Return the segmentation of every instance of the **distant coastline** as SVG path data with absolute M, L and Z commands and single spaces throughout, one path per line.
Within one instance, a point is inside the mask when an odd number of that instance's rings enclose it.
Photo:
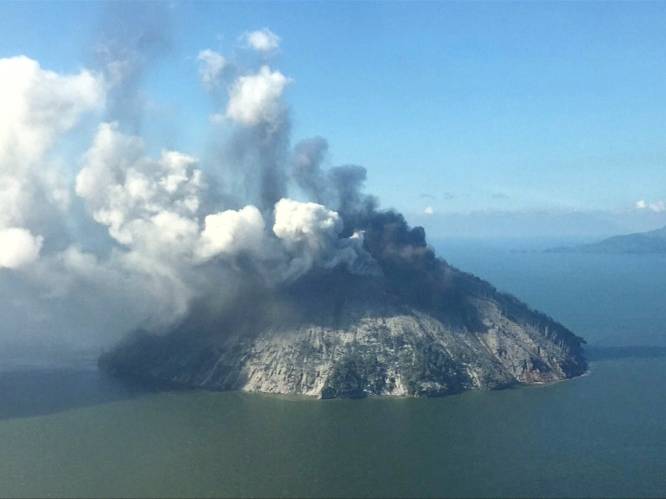
M 587 253 L 610 254 L 666 254 L 666 226 L 652 231 L 613 236 L 594 243 L 572 246 L 553 247 L 545 250 L 545 252 L 552 253 Z

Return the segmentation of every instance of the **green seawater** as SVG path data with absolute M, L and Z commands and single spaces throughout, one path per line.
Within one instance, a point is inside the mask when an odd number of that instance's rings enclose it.
M 162 496 L 334 496 L 417 497 L 440 496 L 666 496 L 666 361 L 665 322 L 664 295 L 653 297 L 666 287 L 666 259 L 640 260 L 613 259 L 581 260 L 578 255 L 506 254 L 493 250 L 451 252 L 450 262 L 477 273 L 557 317 L 584 337 L 589 332 L 593 360 L 589 374 L 567 382 L 490 392 L 473 392 L 437 399 L 376 399 L 327 401 L 236 393 L 190 392 L 152 392 L 121 384 L 92 369 L 26 370 L 0 373 L 0 496 Z

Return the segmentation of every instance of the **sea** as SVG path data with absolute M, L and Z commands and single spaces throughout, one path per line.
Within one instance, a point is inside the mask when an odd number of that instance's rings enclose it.
M 0 497 L 209 497 L 666 497 L 666 255 L 602 255 L 542 252 L 539 245 L 517 242 L 448 241 L 437 242 L 437 250 L 450 264 L 481 277 L 558 320 L 585 339 L 591 370 L 582 377 L 553 384 L 474 392 L 434 399 L 410 398 L 318 401 L 307 398 L 199 391 L 156 391 L 119 382 L 96 370 L 94 363 L 54 367 L 0 367 Z

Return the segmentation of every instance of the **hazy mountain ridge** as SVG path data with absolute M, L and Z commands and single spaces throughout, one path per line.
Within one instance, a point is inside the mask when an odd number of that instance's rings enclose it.
M 645 232 L 613 236 L 594 243 L 568 247 L 558 247 L 547 250 L 549 252 L 599 253 L 614 254 L 633 254 L 666 253 L 666 226 L 659 229 Z

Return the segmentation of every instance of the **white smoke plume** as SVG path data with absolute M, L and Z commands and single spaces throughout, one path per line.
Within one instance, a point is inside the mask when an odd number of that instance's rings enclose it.
M 265 222 L 260 211 L 255 206 L 249 205 L 239 210 L 228 210 L 206 216 L 204 222 L 204 227 L 196 253 L 198 258 L 205 261 L 218 255 L 223 255 L 227 256 L 246 252 L 257 256 L 261 255 L 262 250 L 265 245 Z
M 365 248 L 362 231 L 347 231 L 343 215 L 368 201 L 360 192 L 366 170 L 356 166 L 322 168 L 327 146 L 323 139 L 302 143 L 291 150 L 289 115 L 283 92 L 293 80 L 264 64 L 231 77 L 225 70 L 232 62 L 217 52 L 205 49 L 198 54 L 200 77 L 205 87 L 226 89 L 221 123 L 226 141 L 222 158 L 210 165 L 189 153 L 164 148 L 156 155 L 139 134 L 136 114 L 121 112 L 139 94 L 139 62 L 150 58 L 139 51 L 146 41 L 140 38 L 131 51 L 106 49 L 101 71 L 82 70 L 74 74 L 61 74 L 41 68 L 38 62 L 24 56 L 0 60 L 0 220 L 0 313 L 13 318 L 0 333 L 0 345 L 19 342 L 23 338 L 96 348 L 107 347 L 132 329 L 141 328 L 158 332 L 181 320 L 198 300 L 220 302 L 245 283 L 258 282 L 267 287 L 280 287 L 317 268 L 330 269 L 341 266 L 354 273 L 375 273 L 379 271 Z M 246 34 L 247 44 L 263 54 L 277 49 L 280 39 L 268 29 Z M 86 144 L 85 150 L 58 152 L 71 132 L 77 144 Z M 297 186 L 308 201 L 293 199 Z M 152 54 L 155 44 L 146 43 Z
M 11 228 L 0 229 L 0 267 L 11 268 L 15 269 L 31 263 L 38 259 L 43 240 L 42 236 L 34 236 L 27 229 L 13 227 Z
M 371 258 L 363 248 L 363 234 L 357 231 L 348 238 L 340 237 L 344 227 L 343 222 L 338 213 L 320 204 L 309 202 L 305 203 L 283 198 L 275 206 L 275 222 L 272 230 L 278 238 L 283 241 L 287 250 L 292 256 L 290 274 L 302 275 L 313 267 L 331 268 L 343 264 L 348 270 L 358 273 L 377 273 L 376 268 L 372 265 Z
M 0 59 L 0 96 L 0 149 L 0 267 L 17 268 L 32 262 L 38 258 L 44 237 L 40 234 L 43 230 L 53 230 L 56 225 L 61 225 L 57 215 L 69 207 L 70 193 L 63 179 L 65 175 L 57 158 L 47 156 L 57 141 L 74 127 L 85 113 L 103 108 L 105 100 L 105 82 L 101 76 L 86 70 L 73 74 L 59 74 L 41 68 L 38 62 L 24 56 Z
M 263 65 L 256 74 L 241 76 L 234 84 L 231 90 L 227 109 L 226 116 L 234 121 L 243 125 L 250 126 L 266 123 L 274 127 L 278 125 L 284 110 L 281 97 L 290 80 L 278 71 L 272 71 L 269 67 Z

